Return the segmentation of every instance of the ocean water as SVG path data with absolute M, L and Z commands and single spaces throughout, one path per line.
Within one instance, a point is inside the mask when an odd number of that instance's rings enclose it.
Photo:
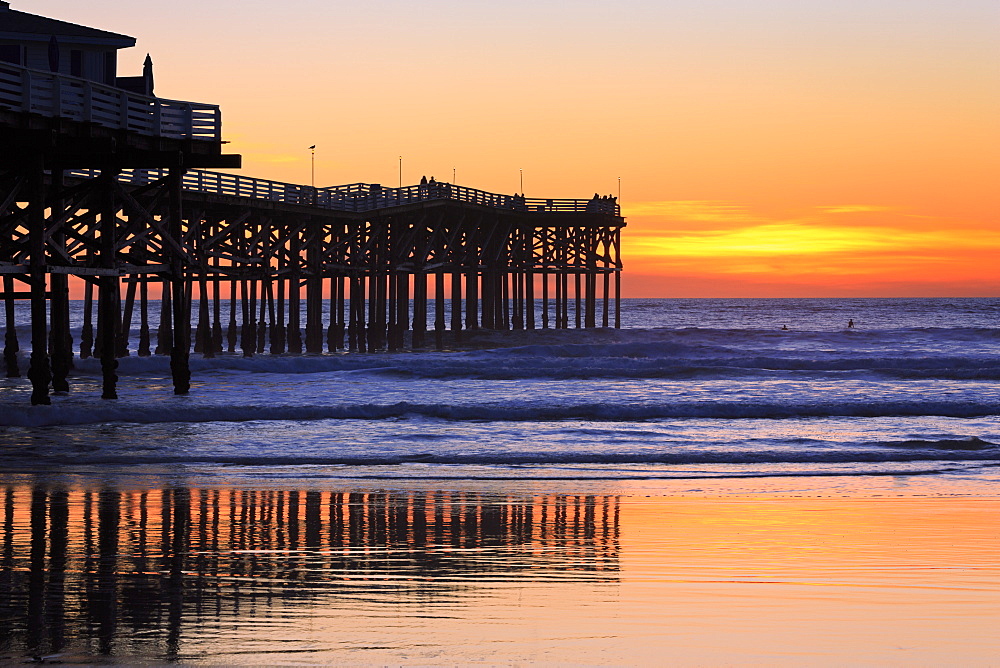
M 121 359 L 119 401 L 100 400 L 98 361 L 78 359 L 70 395 L 54 397 L 51 407 L 29 407 L 26 379 L 0 379 L 0 434 L 7 446 L 0 455 L 7 471 L 108 466 L 190 467 L 256 476 L 298 476 L 302 470 L 331 479 L 667 479 L 708 477 L 921 475 L 957 486 L 997 480 L 1000 447 L 1000 299 L 876 299 L 692 300 L 625 300 L 623 328 L 499 333 L 475 336 L 474 348 L 433 352 L 199 358 L 193 354 L 194 389 L 188 397 L 172 396 L 166 357 Z
M 26 378 L 0 380 L 0 662 L 370 665 L 504 665 L 527 662 L 574 665 L 764 665 L 925 665 L 991 665 L 1000 651 L 1000 537 L 995 533 L 1000 464 L 1000 299 L 918 299 L 650 300 L 624 299 L 622 329 L 478 333 L 446 351 L 203 358 L 192 354 L 193 386 L 190 396 L 173 396 L 167 358 L 122 358 L 118 401 L 101 400 L 98 361 L 77 360 L 69 394 L 32 408 Z

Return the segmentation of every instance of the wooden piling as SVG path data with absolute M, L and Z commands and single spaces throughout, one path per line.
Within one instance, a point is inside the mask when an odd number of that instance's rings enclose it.
M 349 337 L 349 348 L 351 351 L 366 352 L 365 299 L 366 289 L 364 276 L 356 275 L 351 280 L 350 304 L 351 318 Z
M 563 275 L 557 272 L 553 277 L 554 289 L 552 297 L 552 305 L 555 312 L 555 329 L 563 329 L 562 312 L 563 301 L 562 297 L 563 281 L 562 283 Z
M 342 349 L 344 344 L 344 329 L 345 325 L 344 318 L 345 299 L 344 292 L 344 277 L 336 276 L 330 279 L 330 296 L 329 305 L 330 319 L 327 334 L 327 352 L 336 352 Z
M 136 295 L 137 284 L 134 280 L 127 283 L 126 288 L 126 297 L 119 327 L 119 335 L 117 338 L 116 356 L 120 358 L 129 356 L 129 344 L 134 308 L 134 303 Z
M 397 324 L 398 330 L 397 341 L 397 345 L 401 350 L 404 346 L 405 335 L 410 329 L 409 325 L 410 317 L 410 274 L 404 271 L 398 273 L 397 296 Z
M 420 268 L 414 272 L 413 277 L 414 284 L 413 293 L 412 349 L 424 348 L 426 339 L 428 303 L 427 274 Z
M 204 272 L 200 275 L 199 286 L 199 303 L 198 338 L 200 341 L 203 358 L 214 358 L 216 353 L 216 347 L 213 339 L 213 335 L 211 317 L 211 296 L 209 292 L 208 285 Z
M 184 395 L 189 393 L 191 376 L 189 364 L 190 334 L 190 305 L 186 297 L 184 269 L 185 258 L 176 252 L 170 258 L 170 280 L 173 311 L 173 342 L 170 365 L 175 395 Z M 183 242 L 182 229 L 182 180 L 183 172 L 181 168 L 171 167 L 168 174 L 169 202 L 167 225 L 167 233 L 178 246 Z
M 276 282 L 277 288 L 276 309 L 275 320 L 272 326 L 271 354 L 282 354 L 285 352 L 286 340 L 285 310 L 286 304 L 285 293 L 286 281 L 281 272 L 283 266 L 283 262 L 279 261 L 279 273 Z
M 540 272 L 540 277 L 542 289 L 542 309 L 541 313 L 543 329 L 549 329 L 550 322 L 549 315 L 549 273 L 544 270 Z
M 52 372 L 52 388 L 55 393 L 62 394 L 69 392 L 68 374 L 73 364 L 72 338 L 70 327 L 69 283 L 67 274 L 50 274 L 50 313 L 51 329 L 49 339 L 49 348 Z M 57 193 L 53 201 L 54 210 L 62 211 L 65 204 L 62 198 L 62 191 L 64 187 L 63 169 L 57 165 L 50 172 L 50 188 Z M 66 253 L 66 234 L 61 228 L 50 233 L 49 244 L 59 252 Z
M 256 342 L 256 352 L 259 354 L 265 354 L 267 347 L 267 306 L 270 293 L 270 281 L 265 277 L 260 281 L 259 304 L 259 316 L 257 321 Z
M 240 337 L 240 341 L 239 346 L 242 352 L 244 358 L 252 358 L 256 344 L 256 332 L 251 320 L 252 319 L 249 286 L 249 281 L 245 279 L 239 282 L 240 286 L 240 312 L 241 316 Z
M 214 357 L 214 353 L 211 338 L 210 309 L 208 290 L 204 271 L 201 271 L 197 280 L 199 289 L 198 310 L 198 321 L 195 332 L 194 352 L 199 353 L 206 358 Z
M 446 300 L 445 275 L 443 271 L 438 271 L 434 274 L 435 280 L 435 290 L 434 294 L 435 302 L 435 321 L 434 325 L 435 337 L 435 348 L 441 351 L 444 347 L 444 334 L 446 327 L 446 317 L 445 308 Z
M 457 342 L 461 341 L 462 327 L 462 273 L 458 272 L 451 272 L 451 288 L 452 292 L 451 307 L 451 327 L 453 339 Z
M 524 281 L 525 285 L 525 304 L 526 326 L 527 330 L 533 330 L 536 328 L 535 309 L 534 287 L 535 275 L 532 271 L 526 272 Z
M 322 274 L 323 238 L 317 225 L 307 240 L 305 249 L 308 272 L 306 279 L 306 352 L 311 353 L 321 353 L 323 349 L 322 286 L 323 279 Z
M 16 330 L 14 290 L 14 281 L 13 276 L 5 274 L 3 278 L 3 286 L 5 294 L 5 341 L 3 354 L 6 370 L 6 377 L 11 378 L 17 378 L 21 377 L 18 359 L 19 345 Z
M 102 375 L 102 399 L 117 399 L 117 374 L 118 330 L 121 325 L 119 282 L 118 276 L 104 274 L 98 278 L 98 337 Z M 100 249 L 99 256 L 101 269 L 112 270 L 115 265 L 117 234 L 117 213 L 118 209 L 114 194 L 115 179 L 119 170 L 111 168 L 102 169 L 100 178 L 103 197 L 103 204 L 100 214 Z
M 610 273 L 607 271 L 603 271 L 603 299 L 602 322 L 602 327 L 607 328 L 609 327 L 609 291 Z
M 29 360 L 29 368 L 27 375 L 32 384 L 31 405 L 50 405 L 49 384 L 51 380 L 51 372 L 48 354 L 48 327 L 47 320 L 45 238 L 45 208 L 44 163 L 40 156 L 29 165 L 27 177 L 28 188 L 32 201 L 29 205 L 28 220 L 28 236 L 30 269 L 31 329 L 32 351 Z
M 478 302 L 477 298 L 478 292 L 478 273 L 477 269 L 470 269 L 466 275 L 465 288 L 466 286 L 466 330 L 473 330 L 478 329 Z
M 238 338 L 238 332 L 236 319 L 237 309 L 237 281 L 231 280 L 229 283 L 229 318 L 226 330 L 226 351 L 230 353 L 235 353 Z
M 222 282 L 221 275 L 217 273 L 217 278 L 212 284 L 212 294 L 213 298 L 212 302 L 213 312 L 212 330 L 211 339 L 214 352 L 218 354 L 224 352 L 224 343 L 222 326 L 221 311 L 222 303 L 221 290 Z M 218 265 L 216 265 L 216 273 L 219 272 Z
M 148 280 L 145 276 L 139 285 L 140 311 L 140 324 L 139 339 L 137 355 L 141 357 L 146 357 L 150 355 L 150 331 L 148 313 Z
M 165 276 L 162 282 L 161 289 L 161 297 L 159 323 L 157 334 L 157 345 L 154 352 L 157 355 L 169 355 L 173 347 L 172 320 L 172 308 L 171 291 L 169 278 Z
M 577 271 L 574 275 L 574 287 L 575 309 L 575 327 L 579 330 L 582 326 L 582 275 Z
M 394 272 L 389 274 L 387 287 L 388 291 L 387 304 L 388 312 L 387 335 L 387 350 L 394 351 L 401 349 L 402 345 L 401 341 L 402 337 L 399 322 L 401 315 L 401 309 L 397 298 L 399 289 L 399 274 Z

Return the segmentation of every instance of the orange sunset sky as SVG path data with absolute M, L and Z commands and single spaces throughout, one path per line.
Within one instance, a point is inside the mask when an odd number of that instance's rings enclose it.
M 410 185 L 426 175 L 496 192 L 517 192 L 521 169 L 528 197 L 583 197 L 620 192 L 628 225 L 623 238 L 625 296 L 991 296 L 1000 294 L 1000 7 L 996 0 L 673 0 L 459 2 L 455 0 L 332 2 L 328 0 L 120 2 L 106 0 L 13 0 L 12 8 L 133 35 L 139 46 L 121 52 L 120 73 L 138 74 L 147 51 L 154 58 L 158 96 L 221 104 L 230 150 L 244 155 L 243 174 L 308 184 L 311 144 L 316 144 L 317 186 L 363 181 L 396 185 L 401 155 L 404 181 Z

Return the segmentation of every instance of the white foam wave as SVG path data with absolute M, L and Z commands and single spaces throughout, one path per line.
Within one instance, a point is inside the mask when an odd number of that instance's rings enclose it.
M 325 373 L 392 375 L 413 378 L 445 379 L 464 378 L 493 379 L 543 378 L 560 379 L 605 378 L 730 378 L 857 373 L 869 377 L 897 379 L 1000 380 L 1000 361 L 995 338 L 986 346 L 935 347 L 888 337 L 887 333 L 861 335 L 878 344 L 848 345 L 843 340 L 854 341 L 853 334 L 815 334 L 808 342 L 797 339 L 791 344 L 773 332 L 761 333 L 712 330 L 648 330 L 580 332 L 569 330 L 571 334 L 540 333 L 552 342 L 468 351 L 443 352 L 258 356 L 250 358 L 227 354 L 208 359 L 192 354 L 190 364 L 195 376 L 218 373 L 273 373 L 291 375 Z M 118 374 L 132 376 L 169 376 L 169 357 L 129 357 L 119 360 Z M 92 358 L 76 362 L 76 373 L 94 376 L 101 374 L 100 361 Z
M 943 442 L 928 441 L 903 447 L 898 443 L 872 443 L 860 445 L 841 445 L 831 448 L 756 450 L 729 450 L 697 449 L 659 450 L 547 451 L 506 449 L 502 452 L 417 452 L 410 454 L 391 454 L 377 451 L 370 454 L 299 454 L 269 451 L 241 454 L 230 452 L 170 452 L 163 450 L 152 452 L 76 452 L 69 461 L 61 452 L 28 457 L 4 456 L 5 466 L 17 468 L 52 465 L 218 465 L 274 467 L 287 466 L 338 466 L 357 467 L 396 466 L 410 464 L 448 466 L 488 466 L 511 467 L 535 466 L 658 466 L 816 464 L 870 464 L 916 462 L 977 462 L 990 463 L 1000 461 L 1000 447 L 977 439 Z M 877 469 L 867 467 L 865 473 L 878 473 Z
M 280 421 L 307 421 L 337 419 L 380 420 L 411 416 L 457 421 L 546 421 L 575 419 L 588 420 L 631 421 L 680 418 L 751 419 L 773 419 L 831 417 L 887 417 L 932 416 L 964 418 L 1000 415 L 1000 402 L 937 401 L 735 402 L 712 402 L 642 403 L 579 403 L 562 405 L 516 404 L 509 405 L 477 404 L 454 405 L 437 403 L 425 404 L 412 402 L 281 406 L 256 404 L 219 406 L 154 404 L 142 405 L 108 403 L 83 407 L 54 405 L 10 409 L 0 416 L 0 425 L 26 427 L 112 423 L 182 423 Z

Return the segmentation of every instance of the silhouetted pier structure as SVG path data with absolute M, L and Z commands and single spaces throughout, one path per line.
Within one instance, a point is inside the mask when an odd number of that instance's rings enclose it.
M 8 376 L 19 376 L 14 301 L 31 301 L 31 403 L 49 404 L 49 388 L 65 393 L 74 352 L 70 330 L 69 279 L 84 281 L 84 308 L 78 354 L 100 358 L 104 375 L 103 397 L 116 398 L 116 359 L 129 353 L 129 329 L 139 315 L 137 355 L 170 354 L 175 393 L 189 392 L 191 349 L 207 357 L 224 352 L 289 354 L 415 348 L 445 345 L 445 335 L 460 341 L 463 331 L 620 326 L 620 231 L 625 224 L 615 199 L 535 199 L 494 193 L 438 182 L 398 188 L 362 183 L 321 189 L 205 170 L 240 166 L 240 156 L 222 153 L 221 115 L 217 106 L 152 97 L 152 63 L 141 77 L 119 78 L 104 70 L 104 83 L 60 72 L 58 39 L 49 41 L 49 72 L 17 62 L 0 62 L 0 264 L 6 320 L 4 358 Z M 104 32 L 111 50 L 127 46 L 127 37 Z M 152 307 L 161 309 L 155 343 L 148 322 Z M 0 14 L 29 16 L 0 2 Z M 434 322 L 428 322 L 429 303 L 434 306 Z M 26 45 L 23 61 L 34 65 Z

